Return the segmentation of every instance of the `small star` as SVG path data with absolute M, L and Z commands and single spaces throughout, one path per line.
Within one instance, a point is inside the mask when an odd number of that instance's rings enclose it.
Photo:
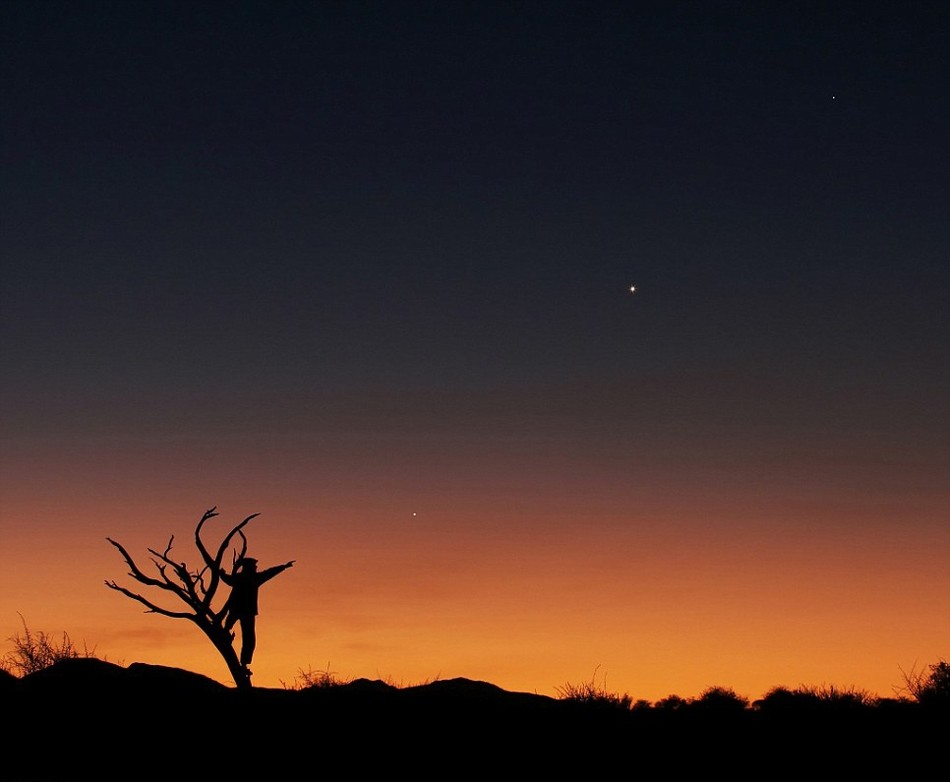
M 630 293 L 632 294 L 636 292 L 636 287 L 635 285 L 631 285 L 629 288 Z

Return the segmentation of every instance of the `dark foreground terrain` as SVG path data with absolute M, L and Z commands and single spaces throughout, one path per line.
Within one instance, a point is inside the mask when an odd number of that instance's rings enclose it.
M 3 715 L 1 780 L 283 780 L 359 779 L 397 774 L 417 779 L 693 778 L 715 773 L 733 779 L 795 778 L 854 779 L 866 774 L 907 780 L 946 767 L 950 743 L 950 721 L 946 712 L 928 710 L 913 702 L 888 701 L 872 706 L 830 704 L 817 708 L 788 703 L 737 709 L 734 704 L 666 710 L 655 708 L 629 710 L 605 703 L 571 701 L 503 690 L 483 682 L 457 678 L 403 689 L 369 680 L 295 690 L 260 688 L 242 692 L 184 670 L 137 663 L 124 667 L 91 658 L 67 660 L 21 679 L 7 675 L 0 678 L 0 705 Z

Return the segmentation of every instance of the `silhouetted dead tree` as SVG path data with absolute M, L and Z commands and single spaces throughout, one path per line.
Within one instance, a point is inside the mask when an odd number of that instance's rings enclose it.
M 105 581 L 106 586 L 144 605 L 149 613 L 154 613 L 173 618 L 192 621 L 209 639 L 225 661 L 238 689 L 251 688 L 250 674 L 241 663 L 233 646 L 233 636 L 224 626 L 224 608 L 216 610 L 212 604 L 220 584 L 223 561 L 235 537 L 240 537 L 241 551 L 232 555 L 232 563 L 243 558 L 247 550 L 247 539 L 243 530 L 245 526 L 259 514 L 252 514 L 235 526 L 222 541 L 213 556 L 201 538 L 202 526 L 217 514 L 215 506 L 203 514 L 195 529 L 195 543 L 204 564 L 199 570 L 192 571 L 185 562 L 176 562 L 171 557 L 174 534 L 163 551 L 148 548 L 157 575 L 148 575 L 139 567 L 126 549 L 111 537 L 106 539 L 118 549 L 130 569 L 128 575 L 140 583 L 172 594 L 189 607 L 188 611 L 176 611 L 165 608 L 140 594 L 109 580 Z

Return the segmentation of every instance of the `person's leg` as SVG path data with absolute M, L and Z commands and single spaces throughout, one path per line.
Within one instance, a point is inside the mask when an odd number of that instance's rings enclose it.
M 243 666 L 247 666 L 251 663 L 256 645 L 255 624 L 255 616 L 249 616 L 241 618 L 242 646 L 240 660 Z

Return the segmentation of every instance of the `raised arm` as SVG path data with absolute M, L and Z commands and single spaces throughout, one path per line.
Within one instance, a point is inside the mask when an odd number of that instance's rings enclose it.
M 294 565 L 295 559 L 287 562 L 259 572 L 258 575 L 258 582 L 261 584 L 271 579 L 280 573 Z

